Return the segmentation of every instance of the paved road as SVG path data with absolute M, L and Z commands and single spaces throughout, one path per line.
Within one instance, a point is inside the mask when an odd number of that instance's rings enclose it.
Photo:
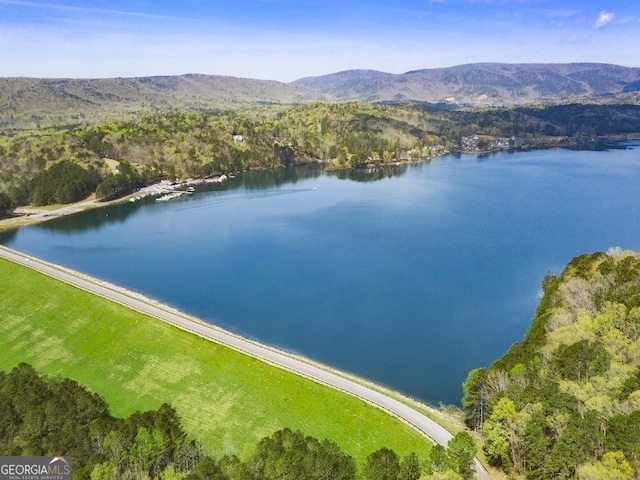
M 452 437 L 451 433 L 429 418 L 405 404 L 391 397 L 335 373 L 282 352 L 243 338 L 208 324 L 202 323 L 170 308 L 141 297 L 109 284 L 40 260 L 0 246 L 0 256 L 16 263 L 26 266 L 71 285 L 113 301 L 176 326 L 182 329 L 227 346 L 271 364 L 355 396 L 393 415 L 407 423 L 424 435 L 445 447 Z M 489 476 L 484 468 L 476 461 L 477 479 L 486 480 Z

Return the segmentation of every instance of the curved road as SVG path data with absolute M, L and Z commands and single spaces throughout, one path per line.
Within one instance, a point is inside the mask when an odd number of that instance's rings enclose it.
M 452 434 L 428 417 L 395 399 L 328 370 L 260 344 L 248 340 L 208 324 L 202 323 L 170 308 L 150 301 L 141 296 L 136 296 L 124 290 L 109 284 L 20 253 L 0 245 L 0 257 L 30 268 L 86 291 L 100 296 L 171 324 L 179 328 L 224 345 L 271 364 L 357 397 L 397 417 L 437 443 L 446 447 L 448 442 L 452 438 Z M 482 480 L 488 480 L 489 474 L 476 459 L 476 476 Z

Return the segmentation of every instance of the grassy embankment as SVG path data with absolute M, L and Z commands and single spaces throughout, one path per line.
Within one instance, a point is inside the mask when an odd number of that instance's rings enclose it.
M 0 369 L 9 370 L 21 362 L 31 363 L 40 372 L 70 377 L 105 397 L 115 416 L 125 416 L 137 410 L 155 409 L 165 401 L 176 407 L 189 434 L 201 440 L 210 452 L 248 454 L 260 438 L 286 426 L 316 437 L 333 439 L 361 465 L 368 454 L 383 446 L 391 447 L 401 456 L 413 451 L 424 457 L 428 454 L 429 444 L 425 439 L 398 420 L 359 400 L 170 326 L 154 319 L 7 261 L 0 259 Z

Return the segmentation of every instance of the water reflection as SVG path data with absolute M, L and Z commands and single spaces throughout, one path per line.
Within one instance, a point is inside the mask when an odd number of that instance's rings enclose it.
M 350 180 L 358 182 L 373 182 L 390 178 L 402 176 L 407 172 L 408 168 L 407 164 L 401 165 L 362 168 L 341 170 L 328 172 L 328 175 L 333 176 L 341 180 Z
M 284 184 L 294 184 L 307 179 L 317 178 L 324 174 L 324 168 L 319 163 L 299 166 L 265 170 L 258 172 L 252 172 L 240 175 L 235 178 L 231 178 L 226 184 L 227 189 L 232 189 L 242 187 L 249 190 L 260 189 L 266 189 L 280 186 Z
M 523 336 L 534 311 L 541 280 L 547 271 L 558 272 L 573 255 L 613 247 L 638 248 L 640 223 L 628 220 L 640 217 L 638 150 L 613 150 L 602 154 L 572 152 L 565 149 L 494 155 L 479 162 L 474 155 L 454 155 L 399 167 L 326 173 L 317 165 L 239 174 L 219 183 L 197 185 L 193 195 L 158 204 L 151 198 L 92 211 L 7 233 L 2 241 L 20 251 L 93 275 L 162 301 L 212 323 L 382 383 L 430 403 L 459 403 L 462 381 L 470 369 L 489 364 Z
M 16 229 L 11 229 L 13 230 L 9 230 L 0 232 L 0 244 L 5 244 L 11 241 L 15 240 L 18 230 Z
M 259 191 L 258 198 L 297 192 L 299 190 L 293 189 L 284 190 L 279 187 L 290 185 L 327 175 L 322 165 L 318 164 L 310 164 L 297 166 L 243 173 L 231 175 L 221 182 L 201 183 L 195 187 L 196 194 L 210 192 L 230 192 L 238 190 Z M 142 209 L 154 206 L 155 200 L 152 196 L 132 203 L 127 202 L 81 212 L 73 215 L 49 220 L 32 227 L 46 231 L 61 233 L 80 233 L 99 229 L 109 224 L 123 223 Z M 349 170 L 327 173 L 331 176 L 361 182 L 370 182 L 403 175 L 407 172 L 407 165 L 367 169 Z M 0 243 L 6 243 L 15 239 L 15 232 L 0 235 Z M 223 204 L 233 200 L 228 198 L 218 198 L 215 202 Z
M 69 216 L 53 219 L 38 225 L 38 228 L 47 231 L 63 233 L 73 233 L 91 231 L 100 229 L 103 225 L 114 223 L 123 223 L 143 207 L 145 203 L 149 203 L 153 199 L 146 199 L 148 200 L 131 203 L 131 202 L 113 205 L 106 207 L 93 209 Z

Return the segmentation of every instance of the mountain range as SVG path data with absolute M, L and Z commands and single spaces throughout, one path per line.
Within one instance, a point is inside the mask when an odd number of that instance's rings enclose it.
M 518 105 L 536 103 L 563 103 L 569 101 L 601 101 L 640 90 L 640 68 L 632 68 L 606 64 L 583 63 L 565 64 L 518 64 L 480 63 L 445 68 L 417 70 L 401 74 L 393 74 L 369 70 L 351 70 L 323 76 L 304 78 L 296 81 L 292 84 L 305 86 L 334 100 L 375 102 L 384 101 L 415 101 L 502 105 Z
M 521 64 L 477 63 L 444 68 L 418 70 L 399 74 L 368 70 L 351 70 L 320 76 L 303 78 L 290 83 L 212 75 L 195 74 L 130 78 L 76 79 L 0 78 L 0 123 L 7 125 L 14 120 L 72 114 L 82 117 L 105 111 L 112 113 L 160 108 L 203 109 L 252 104 L 292 104 L 316 101 L 339 102 L 350 101 L 373 102 L 395 102 L 410 101 L 479 106 L 527 105 L 539 103 L 552 104 L 575 102 L 610 103 L 638 103 L 640 99 L 640 68 L 593 63 L 549 64 Z

